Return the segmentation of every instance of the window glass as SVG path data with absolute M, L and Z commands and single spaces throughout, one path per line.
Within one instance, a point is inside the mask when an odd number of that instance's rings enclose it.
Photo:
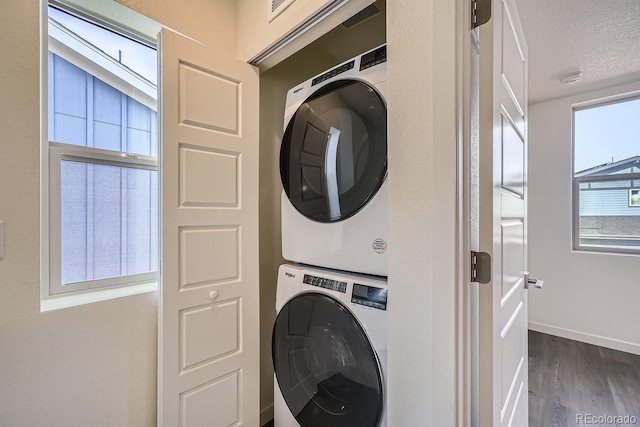
M 49 88 L 50 133 L 49 140 L 63 143 L 152 156 L 157 155 L 156 132 L 156 112 L 57 55 L 50 52 L 49 57 L 52 84 Z
M 574 246 L 578 249 L 630 252 L 640 251 L 640 205 L 638 183 L 640 176 L 640 99 L 632 99 L 575 110 L 574 115 L 574 204 L 576 213 L 574 231 Z
M 94 280 L 152 272 L 157 270 L 157 199 L 157 171 L 62 160 L 61 164 L 62 210 L 62 285 Z
M 50 295 L 110 286 L 119 286 L 155 280 L 158 264 L 158 202 L 156 82 L 157 55 L 154 49 L 60 10 L 49 7 L 48 104 L 49 206 L 49 225 Z
M 116 33 L 73 16 L 65 12 L 49 6 L 49 19 L 57 23 L 75 34 L 80 38 L 89 43 L 143 77 L 147 80 L 155 84 L 157 83 L 157 55 L 156 50 L 145 45 Z
M 629 206 L 632 207 L 640 207 L 640 189 L 632 189 L 630 190 L 629 199 Z

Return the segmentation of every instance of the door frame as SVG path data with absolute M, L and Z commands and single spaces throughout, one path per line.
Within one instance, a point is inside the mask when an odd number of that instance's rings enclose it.
M 477 389 L 478 381 L 474 374 L 478 364 L 477 329 L 473 323 L 477 323 L 478 303 L 478 284 L 471 281 L 471 250 L 479 251 L 477 192 L 477 167 L 473 165 L 474 145 L 476 150 L 478 141 L 477 129 L 473 130 L 474 120 L 478 120 L 478 107 L 472 108 L 472 103 L 477 102 L 478 76 L 473 74 L 478 72 L 479 57 L 478 29 L 471 30 L 471 0 L 457 0 L 461 11 L 458 15 L 456 36 L 457 54 L 457 111 L 457 210 L 456 214 L 458 234 L 457 239 L 457 278 L 456 311 L 457 315 L 456 342 L 457 347 L 456 370 L 457 393 L 456 398 L 456 426 L 467 427 L 478 424 L 479 419 L 478 398 L 473 392 Z M 472 55 L 476 55 L 475 64 Z

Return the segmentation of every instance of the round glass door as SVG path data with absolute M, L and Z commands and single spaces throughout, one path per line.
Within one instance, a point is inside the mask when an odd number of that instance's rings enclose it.
M 360 81 L 352 80 L 344 80 L 331 83 L 321 88 L 312 95 L 299 107 L 286 128 L 282 143 L 280 157 L 280 168 L 283 187 L 290 201 L 297 210 L 308 218 L 320 222 L 334 222 L 346 219 L 360 211 L 376 193 L 384 181 L 387 169 L 387 128 L 386 105 L 374 88 Z
M 272 339 L 272 352 L 274 368 L 280 389 L 291 412 L 301 427 L 378 427 L 382 413 L 383 397 L 382 377 L 376 355 L 364 331 L 353 315 L 338 301 L 324 294 L 314 293 L 304 293 L 290 300 L 282 309 L 276 319 Z

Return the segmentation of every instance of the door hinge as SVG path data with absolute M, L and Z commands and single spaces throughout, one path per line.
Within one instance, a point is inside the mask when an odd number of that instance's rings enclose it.
M 479 252 L 471 251 L 471 282 L 488 283 L 491 281 L 492 271 L 492 263 L 490 254 L 485 252 Z
M 472 26 L 472 30 L 486 23 L 490 20 L 491 16 L 491 0 L 472 0 L 471 10 Z

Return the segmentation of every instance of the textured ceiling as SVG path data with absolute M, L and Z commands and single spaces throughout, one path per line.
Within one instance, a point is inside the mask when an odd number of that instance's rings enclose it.
M 599 89 L 640 79 L 640 0 L 516 0 L 529 50 L 529 102 L 534 103 L 578 93 Z M 582 81 L 572 85 L 561 84 L 559 80 L 560 76 L 578 70 L 583 72 Z

